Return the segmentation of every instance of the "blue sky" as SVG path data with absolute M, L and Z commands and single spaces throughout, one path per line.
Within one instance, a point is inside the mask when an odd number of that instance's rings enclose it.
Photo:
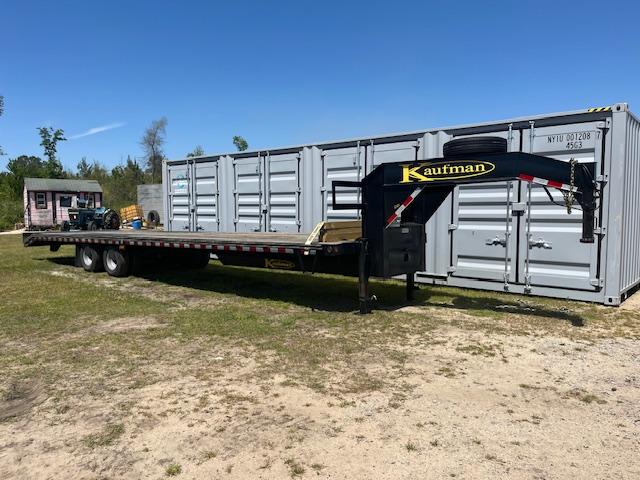
M 83 155 L 113 167 L 128 155 L 142 156 L 139 141 L 145 127 L 160 116 L 168 117 L 166 154 L 170 158 L 182 157 L 199 143 L 210 153 L 233 150 L 230 138 L 237 133 L 248 139 L 251 148 L 271 147 L 504 118 L 523 115 L 584 108 L 624 101 L 640 112 L 640 8 L 636 2 L 544 1 L 529 2 L 291 1 L 47 1 L 1 1 L 0 94 L 5 96 L 5 115 L 0 118 L 0 144 L 8 155 L 0 158 L 0 170 L 9 158 L 22 154 L 42 154 L 36 128 L 45 124 L 64 129 L 70 139 L 58 148 L 63 165 L 73 169 Z

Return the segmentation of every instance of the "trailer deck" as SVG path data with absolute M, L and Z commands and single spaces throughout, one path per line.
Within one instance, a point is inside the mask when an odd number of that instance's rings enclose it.
M 251 232 L 243 233 L 196 232 L 170 232 L 155 230 L 99 230 L 95 231 L 73 231 L 69 232 L 37 231 L 23 233 L 23 242 L 25 246 L 61 245 L 66 244 L 89 244 L 120 245 L 138 247 L 205 249 L 213 252 L 270 253 L 315 255 L 318 251 L 331 255 L 356 252 L 359 244 L 357 241 L 320 242 L 316 241 L 307 242 L 308 234 Z

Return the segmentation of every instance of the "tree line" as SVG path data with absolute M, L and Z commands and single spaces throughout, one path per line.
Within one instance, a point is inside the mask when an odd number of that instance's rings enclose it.
M 23 195 L 24 177 L 83 179 L 93 179 L 98 181 L 103 188 L 104 205 L 117 210 L 121 208 L 137 202 L 137 185 L 149 183 L 161 183 L 162 162 L 165 158 L 164 147 L 166 136 L 167 119 L 163 117 L 153 121 L 145 131 L 140 141 L 144 156 L 142 164 L 130 156 L 122 163 L 110 169 L 96 161 L 89 162 L 86 157 L 81 158 L 74 173 L 64 168 L 57 155 L 58 144 L 67 140 L 63 130 L 50 127 L 37 128 L 44 157 L 21 155 L 10 159 L 5 172 L 0 172 L 0 230 L 12 229 L 16 223 L 22 222 L 24 218 Z M 238 150 L 247 150 L 248 144 L 242 137 L 236 136 L 232 140 Z M 205 156 L 204 149 L 198 145 L 187 157 Z M 0 116 L 4 110 L 4 98 L 0 95 Z M 0 145 L 0 155 L 4 153 Z

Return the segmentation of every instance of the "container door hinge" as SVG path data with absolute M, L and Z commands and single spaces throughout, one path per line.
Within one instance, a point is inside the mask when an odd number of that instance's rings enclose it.
M 458 225 L 456 224 L 449 224 L 448 226 L 448 230 L 451 231 L 457 230 L 458 229 Z
M 320 189 L 321 192 L 326 192 L 327 190 L 328 189 L 324 186 L 323 185 Z
M 596 178 L 596 183 L 598 183 L 602 186 L 606 185 L 608 182 L 608 175 L 604 174 L 605 175 L 598 175 Z
M 596 128 L 602 130 L 609 129 L 610 127 L 610 123 L 608 118 L 607 121 L 603 121 L 599 122 L 596 124 Z
M 453 273 L 458 269 L 454 266 L 450 266 L 447 268 L 447 272 L 449 273 Z
M 602 236 L 606 235 L 606 227 L 596 227 L 598 228 L 594 228 L 594 234 L 598 235 L 602 235 Z
M 592 278 L 590 280 L 590 285 L 596 287 L 604 287 L 604 279 Z

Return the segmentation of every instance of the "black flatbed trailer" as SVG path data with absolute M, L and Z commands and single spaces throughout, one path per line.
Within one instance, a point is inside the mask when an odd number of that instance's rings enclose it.
M 352 241 L 320 242 L 301 234 L 137 231 L 133 230 L 58 232 L 25 232 L 22 237 L 26 247 L 49 245 L 53 251 L 66 244 L 76 245 L 76 265 L 91 271 L 105 270 L 112 276 L 125 276 L 134 271 L 143 259 L 178 258 L 182 267 L 201 267 L 207 264 L 213 252 L 223 264 L 358 276 L 360 313 L 370 312 L 369 276 L 384 278 L 406 275 L 408 301 L 413 297 L 415 271 L 425 271 L 425 224 L 456 186 L 462 184 L 517 180 L 562 190 L 569 208 L 575 200 L 582 209 L 582 242 L 593 243 L 595 215 L 601 186 L 595 179 L 594 163 L 563 162 L 552 158 L 520 152 L 506 152 L 506 140 L 494 137 L 473 137 L 453 140 L 445 145 L 445 157 L 411 162 L 385 163 L 378 166 L 361 181 L 334 181 L 332 185 L 332 206 L 334 210 L 359 209 L 362 217 L 362 237 Z M 336 202 L 336 188 L 360 188 L 362 203 L 340 204 Z

